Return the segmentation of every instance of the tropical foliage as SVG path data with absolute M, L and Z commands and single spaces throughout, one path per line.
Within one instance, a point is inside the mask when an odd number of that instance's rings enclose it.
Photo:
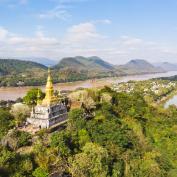
M 74 109 L 69 112 L 69 119 L 66 129 L 54 132 L 49 134 L 44 130 L 33 136 L 29 136 L 23 133 L 21 135 L 16 132 L 13 134 L 17 135 L 19 143 L 17 148 L 13 149 L 2 145 L 0 148 L 0 172 L 1 176 L 20 177 L 46 177 L 50 176 L 73 177 L 160 177 L 175 177 L 177 173 L 177 111 L 176 107 L 172 106 L 167 109 L 157 105 L 156 99 L 149 99 L 147 102 L 143 89 L 136 89 L 130 93 L 114 91 L 107 87 L 100 90 L 94 90 L 90 89 L 83 92 L 84 96 L 88 101 L 83 103 L 81 108 Z M 1 110 L 0 121 L 1 137 L 5 136 L 9 130 L 13 127 L 13 118 L 8 111 Z M 24 148 L 22 152 L 19 149 Z M 83 101 L 81 98 L 77 100 Z

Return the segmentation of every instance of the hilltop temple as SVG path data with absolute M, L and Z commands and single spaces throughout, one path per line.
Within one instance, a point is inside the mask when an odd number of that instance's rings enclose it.
M 46 93 L 45 97 L 42 101 L 38 99 L 40 98 L 39 92 L 38 95 L 37 105 L 32 109 L 31 116 L 31 117 L 27 119 L 27 122 L 37 127 L 42 128 L 48 128 L 55 125 L 59 123 L 65 122 L 67 119 L 67 109 L 65 104 L 61 102 L 59 98 L 54 95 L 54 90 L 51 75 L 50 68 L 48 71 L 48 75 L 46 87 Z

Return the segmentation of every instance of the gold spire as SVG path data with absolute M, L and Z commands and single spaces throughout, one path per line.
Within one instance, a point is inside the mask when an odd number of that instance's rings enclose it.
M 56 102 L 57 100 L 58 99 L 54 96 L 54 92 L 53 83 L 52 81 L 50 68 L 48 68 L 48 75 L 46 87 L 46 95 L 42 103 L 42 104 L 47 105 L 51 105 L 51 104 Z
M 37 100 L 37 105 L 41 104 L 40 103 L 40 92 L 38 88 Z

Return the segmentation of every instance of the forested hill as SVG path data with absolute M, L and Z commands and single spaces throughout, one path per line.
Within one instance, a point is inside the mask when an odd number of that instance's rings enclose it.
M 41 71 L 47 69 L 46 66 L 43 65 L 35 62 L 27 61 L 12 59 L 0 59 L 0 74 L 3 75 L 10 75 L 12 74 L 23 73 L 31 70 L 32 73 L 34 70 L 35 69 L 39 69 Z
M 113 70 L 115 69 L 113 65 L 105 61 L 100 58 L 95 56 L 86 58 L 87 57 L 79 56 L 75 56 L 77 57 L 73 57 L 63 58 L 58 64 L 53 67 L 56 68 L 61 69 L 70 68 L 80 70 L 93 70 L 102 71 L 109 70 Z

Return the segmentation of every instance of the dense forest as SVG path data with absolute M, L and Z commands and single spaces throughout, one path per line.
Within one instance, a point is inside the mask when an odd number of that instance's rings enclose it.
M 153 96 L 156 94 L 149 94 L 152 90 L 148 93 L 147 87 L 151 85 L 153 89 L 155 84 L 163 88 L 164 84 L 170 84 L 170 82 L 164 81 L 144 81 L 142 82 L 136 82 L 119 85 L 116 88 L 120 87 L 121 89 L 110 88 L 106 87 L 100 90 L 94 89 L 87 89 L 77 93 L 72 92 L 72 98 L 75 96 L 78 101 L 82 102 L 81 107 L 73 107 L 69 113 L 69 118 L 66 129 L 50 133 L 46 130 L 42 130 L 34 135 L 14 129 L 17 119 L 21 114 L 17 115 L 13 113 L 12 108 L 1 108 L 0 115 L 0 137 L 1 141 L 0 152 L 0 176 L 5 177 L 49 177 L 79 177 L 169 177 L 173 177 L 177 176 L 177 117 L 177 110 L 175 106 L 170 106 L 167 110 L 157 103 L 157 99 Z M 159 96 L 164 94 L 167 95 L 176 90 L 175 84 L 171 83 L 172 86 L 165 90 L 160 88 Z M 134 89 L 123 91 L 126 87 L 131 87 L 134 83 Z M 34 93 L 31 98 L 36 98 Z M 27 95 L 24 101 L 26 101 L 29 95 Z

